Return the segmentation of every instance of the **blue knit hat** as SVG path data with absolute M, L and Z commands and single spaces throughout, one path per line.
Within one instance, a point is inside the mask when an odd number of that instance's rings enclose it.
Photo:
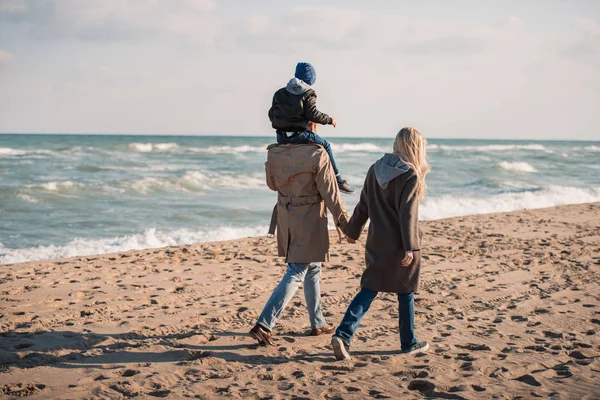
M 299 79 L 312 86 L 316 80 L 316 72 L 314 67 L 309 63 L 303 62 L 299 62 L 296 67 L 295 74 L 295 78 Z

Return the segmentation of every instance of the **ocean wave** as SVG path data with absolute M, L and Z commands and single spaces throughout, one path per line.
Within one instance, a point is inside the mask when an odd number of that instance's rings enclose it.
M 547 148 L 543 145 L 539 144 L 530 144 L 516 145 L 512 144 L 502 145 L 498 144 L 490 145 L 467 145 L 463 146 L 459 145 L 445 145 L 431 144 L 426 148 L 429 150 L 461 151 L 491 152 L 498 151 L 517 150 L 540 151 L 554 153 L 554 151 Z
M 552 186 L 534 191 L 525 191 L 506 193 L 490 196 L 471 197 L 463 195 L 451 195 L 431 197 L 426 197 L 421 207 L 420 216 L 422 220 L 429 220 L 474 214 L 479 214 L 514 211 L 518 210 L 542 208 L 568 204 L 577 204 L 600 201 L 600 187 L 585 188 L 575 187 Z
M 252 146 L 248 145 L 234 146 L 210 146 L 205 148 L 191 147 L 185 149 L 185 150 L 196 153 L 217 154 L 228 154 L 251 153 L 266 153 L 266 151 L 268 144 L 261 146 Z
M 85 188 L 85 185 L 76 182 L 68 181 L 50 181 L 39 185 L 43 190 L 51 192 L 66 193 L 71 193 L 81 188 Z
M 120 184 L 126 188 L 130 188 L 140 193 L 161 192 L 168 191 L 199 192 L 217 189 L 227 189 L 231 190 L 242 189 L 252 189 L 263 188 L 266 186 L 263 175 L 242 175 L 214 173 L 194 171 L 189 171 L 181 176 L 157 177 L 147 177 L 131 182 L 131 181 Z
M 94 182 L 82 183 L 71 181 L 52 181 L 24 186 L 25 195 L 40 194 L 82 194 L 111 195 L 116 193 L 135 192 L 141 194 L 145 194 L 161 192 L 192 192 L 199 193 L 217 190 L 237 190 L 260 189 L 266 187 L 265 179 L 262 174 L 249 175 L 239 174 L 228 174 L 212 172 L 188 171 L 181 175 L 173 176 L 148 176 L 140 179 L 105 182 Z
M 9 148 L 0 147 L 0 156 L 5 155 L 22 155 L 26 153 L 24 150 L 21 150 Z
M 35 199 L 34 194 L 40 196 L 46 200 L 50 201 L 52 198 L 47 196 L 74 195 L 72 194 L 83 195 L 99 195 L 121 193 L 125 192 L 125 190 L 121 188 L 107 185 L 96 182 L 86 184 L 78 182 L 68 181 L 50 181 L 38 184 L 27 185 L 22 188 L 22 192 L 17 196 L 27 201 L 23 196 L 26 196 Z
M 165 232 L 154 229 L 146 229 L 143 233 L 104 239 L 87 239 L 77 238 L 62 246 L 51 245 L 17 249 L 6 249 L 0 242 L 0 264 L 9 264 L 22 262 L 91 255 L 112 253 L 187 244 L 229 240 L 264 235 L 267 230 L 267 226 L 241 227 L 233 227 L 225 226 L 213 229 L 209 228 L 198 230 L 181 229 Z
M 334 153 L 355 152 L 362 152 L 373 153 L 371 152 L 380 153 L 391 152 L 391 145 L 388 147 L 379 146 L 372 143 L 365 142 L 367 143 L 355 143 L 357 144 L 349 143 L 341 143 L 337 144 L 335 143 L 331 143 L 331 148 Z
M 76 169 L 82 172 L 95 172 L 110 171 L 114 170 L 113 168 L 101 167 L 93 165 L 89 165 L 83 164 L 85 165 L 79 165 Z
M 29 195 L 21 193 L 20 193 L 16 196 L 20 199 L 24 201 L 29 203 L 36 204 L 40 201 L 39 200 Z
M 535 173 L 540 172 L 527 162 L 512 162 L 504 161 L 497 164 L 496 163 L 496 167 L 508 171 L 524 173 Z
M 128 143 L 128 149 L 133 151 L 140 152 L 161 152 L 174 150 L 178 148 L 178 144 L 174 143 Z
M 31 155 L 35 156 L 50 155 L 56 153 L 52 151 L 44 149 L 32 149 L 34 150 L 26 149 L 17 149 L 5 147 L 0 147 L 0 157 L 5 156 L 26 156 Z

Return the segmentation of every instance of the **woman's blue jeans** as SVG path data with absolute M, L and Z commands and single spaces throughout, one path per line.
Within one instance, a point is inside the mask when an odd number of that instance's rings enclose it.
M 321 310 L 320 278 L 321 270 L 321 262 L 315 262 L 309 264 L 289 263 L 285 275 L 274 290 L 266 304 L 257 322 L 259 324 L 270 331 L 272 330 L 284 308 L 294 295 L 301 284 L 304 283 L 304 292 L 307 309 L 312 329 L 322 328 L 326 323 Z
M 378 292 L 363 288 L 355 297 L 349 306 L 334 336 L 339 337 L 349 347 L 352 338 L 362 319 L 369 309 L 372 302 L 378 294 Z M 412 292 L 407 294 L 398 294 L 399 312 L 399 332 L 401 345 L 401 349 L 405 350 L 419 342 L 414 334 L 414 296 Z

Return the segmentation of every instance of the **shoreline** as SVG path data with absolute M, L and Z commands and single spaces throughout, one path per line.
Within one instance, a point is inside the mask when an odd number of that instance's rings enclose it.
M 415 328 L 419 339 L 430 341 L 430 351 L 418 356 L 399 355 L 397 301 L 393 294 L 379 294 L 358 330 L 351 347 L 352 361 L 336 362 L 327 336 L 311 337 L 301 289 L 289 303 L 274 330 L 277 347 L 260 349 L 247 334 L 287 265 L 276 254 L 275 239 L 261 237 L 14 264 L 0 270 L 0 394 L 9 398 L 26 395 L 34 399 L 119 398 L 126 397 L 213 398 L 225 395 L 235 398 L 327 398 L 360 399 L 368 397 L 416 399 L 426 397 L 469 398 L 558 397 L 568 399 L 595 398 L 600 392 L 600 283 L 600 202 L 503 213 L 481 214 L 421 222 L 423 257 L 420 292 L 415 295 Z M 321 284 L 324 315 L 329 323 L 337 324 L 360 286 L 366 234 L 354 245 L 337 243 L 337 234 L 331 231 L 331 261 L 323 266 Z
M 270 239 L 265 235 L 258 236 L 251 236 L 234 239 L 229 239 L 211 242 L 205 242 L 187 243 L 169 246 L 143 248 L 107 253 L 101 253 L 87 254 L 68 257 L 46 259 L 0 264 L 0 268 L 16 266 L 23 264 L 35 263 L 60 262 L 77 259 L 79 261 L 84 258 L 115 256 L 138 252 L 159 250 L 174 249 L 185 246 L 220 244 L 224 244 L 243 240 L 258 239 L 276 240 L 276 238 Z M 550 210 L 563 207 L 600 204 L 600 202 L 596 203 L 584 203 L 568 204 L 548 207 L 517 210 L 513 211 L 473 214 L 454 216 L 436 219 L 426 220 L 420 220 L 419 224 L 426 224 L 469 217 L 498 215 L 516 213 L 531 211 L 537 211 Z M 331 243 L 337 243 L 337 237 L 335 229 L 329 229 Z M 269 226 L 265 225 L 265 233 Z

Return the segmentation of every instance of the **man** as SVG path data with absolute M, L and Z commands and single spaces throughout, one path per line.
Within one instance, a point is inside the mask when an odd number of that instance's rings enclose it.
M 274 346 L 272 330 L 282 311 L 303 282 L 307 309 L 311 325 L 311 335 L 315 336 L 332 333 L 335 326 L 327 324 L 321 310 L 320 280 L 321 262 L 329 261 L 329 239 L 327 214 L 326 207 L 332 213 L 336 226 L 343 229 L 348 222 L 348 215 L 341 200 L 336 178 L 328 154 L 321 146 L 314 144 L 269 145 L 266 166 L 266 180 L 269 188 L 278 192 L 277 215 L 277 230 L 278 256 L 285 257 L 288 264 L 287 271 L 267 302 L 256 324 L 249 333 L 262 345 Z

